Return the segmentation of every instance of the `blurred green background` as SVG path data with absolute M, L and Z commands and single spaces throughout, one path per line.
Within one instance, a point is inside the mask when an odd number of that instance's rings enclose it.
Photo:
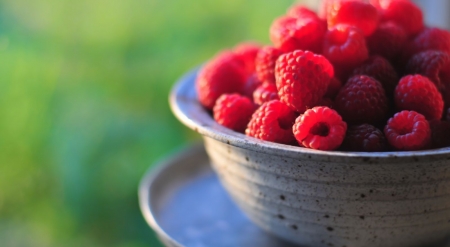
M 231 47 L 242 40 L 254 40 L 268 44 L 268 28 L 275 17 L 282 14 L 293 1 L 249 0 L 192 1 L 179 0 L 5 0 L 0 3 L 0 246 L 29 246 L 105 246 L 124 247 L 161 246 L 145 222 L 138 208 L 137 188 L 140 179 L 152 163 L 199 138 L 175 119 L 169 109 L 167 97 L 171 87 L 178 77 L 215 54 L 218 50 Z

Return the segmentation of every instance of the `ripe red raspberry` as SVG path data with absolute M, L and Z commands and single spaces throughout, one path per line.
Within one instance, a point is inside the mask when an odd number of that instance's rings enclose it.
M 382 84 L 388 97 L 394 96 L 393 95 L 395 88 L 399 81 L 399 77 L 393 66 L 384 58 L 380 56 L 372 56 L 360 66 L 353 70 L 353 75 L 364 75 L 372 77 L 378 81 Z
M 333 68 L 326 58 L 308 51 L 297 50 L 293 52 L 284 54 L 277 60 L 275 70 L 276 83 L 280 100 L 285 103 L 294 110 L 302 113 L 307 109 L 316 105 L 322 98 L 325 94 L 329 84 L 330 80 L 333 76 Z
M 292 127 L 295 121 L 296 115 L 287 105 L 277 100 L 273 100 L 264 104 L 254 112 L 245 132 L 246 135 L 263 140 L 285 144 L 295 144 L 295 139 L 292 131 Z
M 242 89 L 246 81 L 246 73 L 242 63 L 232 52 L 222 52 L 207 63 L 199 72 L 196 81 L 196 89 L 200 103 L 208 109 L 212 109 L 217 99 L 223 94 L 241 92 Z
M 230 129 L 234 130 L 238 132 L 244 133 L 252 115 L 256 109 L 255 105 L 249 98 L 242 96 L 238 94 L 225 94 L 218 98 L 213 109 L 213 116 L 216 121 L 220 124 Z
M 336 25 L 327 32 L 324 41 L 324 46 L 323 53 L 326 58 L 334 65 L 345 70 L 351 70 L 363 62 L 369 57 L 364 35 L 360 30 L 355 27 L 347 25 Z
M 395 103 L 398 110 L 410 110 L 415 111 L 425 116 L 428 120 L 441 119 L 443 114 L 444 104 L 441 93 L 440 93 L 435 85 L 428 78 L 421 75 L 407 75 L 401 79 L 395 90 Z
M 313 18 L 301 18 L 303 19 L 287 16 L 282 16 L 275 20 L 270 27 L 270 37 L 275 47 L 285 52 L 290 52 L 296 50 L 307 50 L 319 53 L 321 49 L 321 44 L 326 31 L 326 27 L 321 20 Z
M 380 2 L 382 1 L 378 0 L 369 0 L 369 3 L 378 9 L 381 9 L 381 4 Z
M 255 90 L 253 96 L 253 100 L 257 105 L 261 105 L 272 100 L 279 100 L 277 89 L 275 84 L 269 83 L 264 83 Z
M 405 0 L 393 0 L 391 1 L 387 1 L 381 6 L 382 10 L 382 14 L 381 21 L 392 21 L 403 27 L 409 37 L 420 32 L 424 27 L 423 13 L 419 7 L 412 2 Z
M 428 50 L 436 50 L 441 51 L 446 53 L 450 53 L 450 33 L 449 31 L 437 28 L 426 28 L 415 37 L 407 46 L 404 50 L 403 54 L 404 60 L 407 60 L 414 55 L 420 52 Z
M 429 121 L 429 123 L 431 131 L 431 147 L 434 148 L 438 148 L 449 147 L 450 145 L 450 122 L 438 120 L 431 120 L 433 121 Z
M 394 1 L 392 0 L 369 0 L 369 3 L 373 5 L 375 7 L 381 10 L 387 6 L 391 1 Z M 408 1 L 412 1 L 410 0 L 405 0 Z
M 243 87 L 242 94 L 247 97 L 251 99 L 253 98 L 253 94 L 256 89 L 261 85 L 264 84 L 258 79 L 256 74 L 252 74 L 252 75 L 248 77 L 246 82 L 244 86 Z
M 340 146 L 345 136 L 347 128 L 347 124 L 342 119 L 340 115 L 335 111 L 327 107 L 318 106 L 308 110 L 297 118 L 293 127 L 294 135 L 299 144 L 305 147 L 320 150 L 335 150 Z
M 424 148 L 429 145 L 431 134 L 430 126 L 428 122 L 423 115 L 414 111 L 403 111 L 396 113 L 393 117 L 388 120 L 387 124 L 384 129 L 385 136 L 391 146 L 397 150 L 411 151 L 420 150 Z
M 366 123 L 376 125 L 386 120 L 389 108 L 388 105 L 388 99 L 383 88 L 382 84 L 373 78 L 366 76 L 358 75 L 350 78 L 340 91 L 335 100 L 336 109 L 347 123 L 352 124 L 361 124 Z
M 386 139 L 383 132 L 377 128 L 372 125 L 366 124 L 359 125 L 348 127 L 347 133 L 342 145 L 342 149 L 346 151 L 371 152 L 379 152 L 386 151 L 388 146 Z
M 312 18 L 319 19 L 319 18 L 315 12 L 300 4 L 297 4 L 290 7 L 287 12 L 287 15 L 293 17 L 302 19 L 305 18 Z
M 328 15 L 329 12 L 333 11 L 333 10 L 337 4 L 338 6 L 341 2 L 356 1 L 361 2 L 365 2 L 365 0 L 322 0 L 321 4 L 319 5 L 318 16 L 321 18 L 326 19 Z
M 354 26 L 358 28 L 363 32 L 365 36 L 371 35 L 375 30 L 378 24 L 379 19 L 378 10 L 373 6 L 367 3 L 362 2 L 358 1 L 336 1 L 333 6 L 328 13 L 327 18 L 328 24 L 328 28 L 332 28 L 338 24 L 345 24 Z
M 274 73 L 276 60 L 279 59 L 277 58 L 283 54 L 283 52 L 275 47 L 269 46 L 268 46 L 261 48 L 257 55 L 255 60 L 256 72 L 257 75 L 259 80 L 263 82 L 276 84 L 275 83 L 275 77 Z
M 407 41 L 407 35 L 405 31 L 402 27 L 397 24 L 393 22 L 386 22 L 380 24 L 372 35 L 367 38 L 367 46 L 369 50 L 370 54 L 380 55 L 391 61 L 396 60 L 400 56 L 403 49 Z
M 329 85 L 325 94 L 325 97 L 332 99 L 335 99 L 336 96 L 342 87 L 343 86 L 341 81 L 335 77 L 333 77 L 330 81 Z
M 419 74 L 427 77 L 436 85 L 439 90 L 443 90 L 445 88 L 446 84 L 450 86 L 450 55 L 444 52 L 432 50 L 422 52 L 418 53 L 411 58 L 406 66 L 406 70 L 407 74 Z
M 255 58 L 260 48 L 260 45 L 254 42 L 243 42 L 234 47 L 233 51 L 239 59 L 241 59 L 243 62 L 248 75 L 254 74 L 255 70 Z

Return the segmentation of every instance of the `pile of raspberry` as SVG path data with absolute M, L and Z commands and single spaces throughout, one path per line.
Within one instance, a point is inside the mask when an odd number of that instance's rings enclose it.
M 262 140 L 320 150 L 334 150 L 368 152 L 425 150 L 450 146 L 450 32 L 434 27 L 425 26 L 421 9 L 409 0 L 324 0 L 318 14 L 302 5 L 291 6 L 285 15 L 274 20 L 269 31 L 272 44 L 265 46 L 250 42 L 242 43 L 231 49 L 220 52 L 199 71 L 196 82 L 196 89 L 199 101 L 212 115 L 218 123 L 233 130 Z

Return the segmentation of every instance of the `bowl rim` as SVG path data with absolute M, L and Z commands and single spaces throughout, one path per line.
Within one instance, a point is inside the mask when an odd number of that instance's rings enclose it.
M 357 152 L 335 151 L 324 151 L 311 149 L 295 146 L 276 143 L 262 140 L 239 133 L 225 127 L 215 122 L 210 113 L 198 102 L 195 84 L 198 71 L 202 68 L 198 66 L 186 73 L 173 85 L 169 97 L 170 108 L 179 121 L 188 127 L 202 135 L 230 145 L 258 152 L 270 154 L 275 156 L 297 158 L 307 156 L 308 159 L 317 159 L 330 161 L 332 159 L 346 159 L 343 161 L 356 160 L 362 160 L 366 163 L 370 161 L 379 160 L 385 161 L 394 159 L 400 162 L 399 159 L 410 161 L 417 161 L 422 158 L 437 160 L 446 159 L 450 160 L 450 147 L 418 151 L 399 151 L 377 152 Z

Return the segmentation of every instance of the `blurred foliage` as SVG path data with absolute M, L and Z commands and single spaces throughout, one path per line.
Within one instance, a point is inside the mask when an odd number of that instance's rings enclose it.
M 2 0 L 0 6 L 0 246 L 29 246 L 102 246 L 127 247 L 160 246 L 138 209 L 137 189 L 139 181 L 152 163 L 175 150 L 199 138 L 175 119 L 169 109 L 167 99 L 171 86 L 183 73 L 205 61 L 219 50 L 230 47 L 243 40 L 257 40 L 268 44 L 268 29 L 272 20 L 283 12 L 293 1 L 243 0 L 214 1 L 202 0 Z

